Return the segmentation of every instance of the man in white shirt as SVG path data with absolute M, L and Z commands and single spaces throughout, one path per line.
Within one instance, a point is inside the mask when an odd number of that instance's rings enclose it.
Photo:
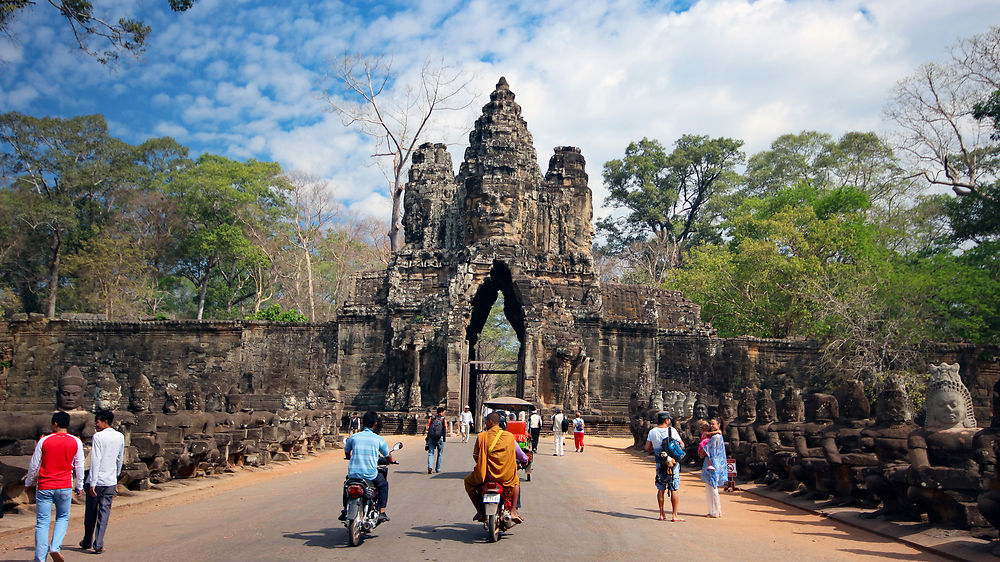
M 468 442 L 470 427 L 474 421 L 469 406 L 465 406 L 464 410 L 460 416 L 460 431 L 462 438 L 462 442 L 464 443 Z
M 533 452 L 537 451 L 542 419 L 537 409 L 533 410 L 529 418 L 529 432 L 531 440 Z
M 663 440 L 669 438 L 679 442 L 682 450 L 684 448 L 684 444 L 678 431 L 671 426 L 672 418 L 668 412 L 658 412 L 656 421 L 658 425 L 650 429 L 644 447 L 645 451 L 654 454 L 656 469 L 656 475 L 654 480 L 657 491 L 657 499 L 659 510 L 659 520 L 663 521 L 667 519 L 664 509 L 664 494 L 669 492 L 672 511 L 671 521 L 676 522 L 685 521 L 679 515 L 678 509 L 679 497 L 679 465 L 667 476 L 661 465 L 667 461 L 661 456 Z
M 86 504 L 84 525 L 85 533 L 83 540 L 79 543 L 82 549 L 93 549 L 95 553 L 102 553 L 104 549 L 104 538 L 109 518 L 112 501 L 115 495 L 124 455 L 124 435 L 110 427 L 114 419 L 114 414 L 109 411 L 98 411 L 95 415 L 95 427 L 97 431 L 92 439 L 91 460 L 90 470 L 86 482 Z
M 564 456 L 564 433 L 563 426 L 564 416 L 561 410 L 557 408 L 554 415 L 551 417 L 552 423 L 552 429 L 554 437 L 555 448 L 555 452 L 553 456 Z

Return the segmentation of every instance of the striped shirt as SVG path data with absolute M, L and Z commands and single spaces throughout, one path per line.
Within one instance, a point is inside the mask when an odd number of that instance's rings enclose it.
M 350 459 L 348 469 L 348 478 L 362 478 L 371 480 L 377 477 L 377 462 L 380 456 L 388 456 L 390 452 L 386 441 L 369 428 L 365 428 L 364 430 L 349 437 L 345 445 L 345 453 L 350 453 Z
M 73 472 L 76 476 L 76 488 L 82 491 L 84 479 L 84 463 L 83 444 L 79 438 L 64 432 L 56 432 L 43 437 L 38 441 L 30 462 L 25 482 L 25 486 L 33 486 L 37 481 L 37 489 L 42 490 L 67 489 L 73 487 Z

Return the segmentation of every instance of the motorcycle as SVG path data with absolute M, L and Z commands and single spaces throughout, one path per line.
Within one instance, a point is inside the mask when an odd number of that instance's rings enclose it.
M 488 534 L 488 542 L 497 542 L 503 532 L 513 527 L 514 523 L 510 515 L 511 499 L 503 497 L 503 486 L 498 482 L 485 482 L 481 488 L 482 499 L 485 515 L 484 526 Z
M 345 493 L 347 498 L 345 519 L 344 523 L 347 529 L 349 546 L 359 546 L 366 535 L 372 532 L 379 524 L 378 491 L 370 480 L 358 478 L 348 478 L 345 482 Z M 387 477 L 389 460 L 383 457 L 378 460 L 377 470 L 383 477 Z M 398 442 L 391 448 L 390 453 L 402 448 L 402 442 Z M 399 464 L 395 461 L 390 464 Z

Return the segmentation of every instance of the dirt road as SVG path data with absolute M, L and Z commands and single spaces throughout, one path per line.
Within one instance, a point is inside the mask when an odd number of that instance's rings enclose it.
M 336 520 L 346 463 L 338 453 L 327 453 L 309 462 L 226 480 L 212 488 L 148 502 L 113 513 L 102 560 L 373 560 L 466 560 L 470 559 L 607 560 L 669 558 L 673 560 L 832 560 L 878 558 L 929 560 L 936 558 L 906 545 L 774 502 L 741 493 L 723 494 L 723 519 L 705 519 L 705 492 L 695 472 L 685 474 L 682 481 L 681 510 L 686 522 L 659 522 L 657 516 L 651 461 L 624 450 L 627 440 L 589 438 L 584 454 L 573 453 L 570 440 L 564 457 L 554 457 L 552 440 L 542 440 L 531 482 L 522 482 L 523 512 L 527 520 L 495 544 L 486 543 L 482 526 L 471 521 L 474 512 L 460 481 L 471 468 L 472 443 L 461 444 L 456 437 L 446 444 L 443 472 L 430 476 L 426 473 L 426 457 L 420 437 L 388 438 L 405 442 L 389 475 L 391 520 L 358 548 L 346 547 L 346 529 Z M 31 560 L 32 537 L 29 531 L 0 540 L 0 559 Z M 73 520 L 64 548 L 66 560 L 86 560 L 94 556 L 75 550 L 82 533 L 82 520 Z M 82 508 L 74 506 L 74 515 L 82 515 Z

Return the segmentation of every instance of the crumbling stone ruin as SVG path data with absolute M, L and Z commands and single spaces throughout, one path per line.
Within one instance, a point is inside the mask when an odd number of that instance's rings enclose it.
M 48 430 L 53 405 L 71 412 L 73 433 L 90 440 L 94 408 L 112 409 L 129 445 L 122 485 L 132 488 L 280 459 L 330 445 L 351 411 L 382 410 L 385 432 L 419 432 L 429 408 L 444 404 L 453 417 L 468 403 L 476 412 L 476 345 L 492 304 L 502 293 L 505 313 L 520 343 L 516 394 L 547 409 L 582 410 L 590 433 L 631 434 L 641 447 L 657 411 L 669 408 L 685 436 L 694 437 L 705 417 L 721 417 L 740 475 L 819 498 L 880 508 L 879 516 L 914 518 L 983 529 L 1000 521 L 1000 483 L 996 470 L 1000 370 L 997 347 L 956 344 L 928 345 L 927 362 L 956 364 L 961 377 L 941 375 L 931 389 L 963 403 L 962 423 L 947 427 L 944 414 L 931 413 L 932 426 L 918 428 L 904 388 L 891 377 L 878 391 L 873 420 L 854 387 L 825 395 L 827 382 L 818 342 L 716 337 L 698 309 L 678 292 L 599 282 L 592 259 L 592 199 L 584 156 L 577 147 L 556 146 L 543 175 L 522 111 L 506 81 L 501 79 L 475 124 L 457 176 L 445 146 L 425 143 L 413 157 L 404 206 L 406 245 L 384 270 L 359 273 L 335 323 L 287 324 L 260 322 L 106 322 L 80 316 L 52 319 L 23 314 L 0 324 L 0 479 L 6 504 L 25 500 L 20 485 L 35 441 Z
M 456 177 L 445 145 L 424 143 L 414 155 L 404 202 L 406 246 L 394 255 L 387 270 L 359 276 L 354 292 L 339 314 L 340 341 L 350 343 L 338 357 L 349 403 L 398 410 L 419 409 L 422 405 L 443 404 L 453 413 L 470 404 L 475 412 L 476 379 L 470 375 L 469 362 L 476 361 L 476 342 L 498 293 L 504 297 L 504 312 L 520 342 L 517 394 L 546 408 L 557 408 L 624 417 L 636 365 L 657 365 L 663 361 L 656 339 L 674 334 L 709 337 L 712 328 L 701 322 L 699 308 L 677 292 L 599 282 L 593 264 L 592 196 L 580 148 L 556 146 L 544 175 L 540 170 L 530 132 L 506 80 L 501 78 L 468 138 L 470 142 Z
M 994 414 L 990 427 L 978 428 L 973 399 L 960 373 L 960 364 L 931 365 L 922 425 L 915 424 L 912 403 L 900 376 L 889 375 L 878 388 L 872 418 L 870 402 L 858 381 L 845 381 L 834 393 L 802 392 L 788 379 L 783 384 L 781 405 L 777 412 L 771 389 L 744 388 L 734 411 L 732 394 L 725 392 L 707 414 L 730 420 L 723 431 L 729 456 L 735 459 L 739 478 L 767 484 L 808 499 L 828 502 L 823 505 L 851 505 L 870 510 L 864 517 L 926 522 L 950 528 L 969 529 L 977 536 L 996 538 L 1000 523 L 999 483 L 997 476 L 997 427 L 1000 422 L 1000 381 L 994 385 L 992 409 Z M 638 446 L 662 403 L 646 408 L 639 402 L 632 426 Z M 699 422 L 703 412 L 675 416 L 674 421 L 688 438 L 696 437 L 687 424 Z

